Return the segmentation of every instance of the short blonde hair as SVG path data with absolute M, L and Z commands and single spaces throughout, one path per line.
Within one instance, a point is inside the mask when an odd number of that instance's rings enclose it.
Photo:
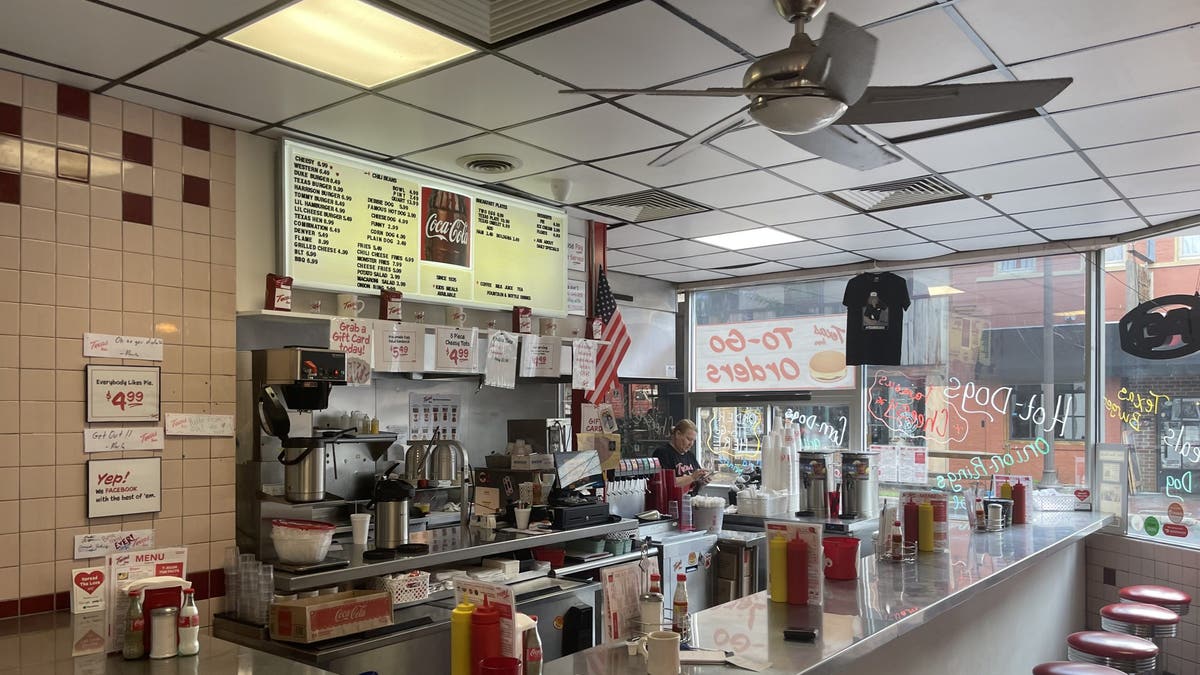
M 684 418 L 678 421 L 672 429 L 672 434 L 676 433 L 685 434 L 689 432 L 694 432 L 699 433 L 696 425 L 692 420 Z

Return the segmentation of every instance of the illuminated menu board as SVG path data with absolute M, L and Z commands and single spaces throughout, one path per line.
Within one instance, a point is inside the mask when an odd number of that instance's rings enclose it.
M 566 315 L 566 272 L 567 218 L 564 212 L 499 194 L 448 183 L 381 163 L 286 140 L 283 145 L 284 196 L 283 240 L 284 270 L 297 287 L 331 291 L 374 293 L 382 288 L 399 290 L 412 299 L 493 309 L 529 306 L 540 314 Z

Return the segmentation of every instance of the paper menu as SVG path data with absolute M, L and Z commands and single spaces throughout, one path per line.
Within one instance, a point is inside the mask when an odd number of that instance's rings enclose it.
M 768 539 L 777 536 L 783 536 L 787 541 L 798 540 L 804 541 L 807 547 L 808 557 L 808 592 L 810 605 L 821 605 L 823 598 L 824 568 L 824 554 L 822 542 L 823 532 L 823 525 L 794 522 L 768 521 L 765 524 Z
M 512 588 L 508 586 L 488 583 L 460 577 L 454 579 L 456 603 L 469 602 L 480 608 L 485 602 L 499 612 L 500 620 L 502 655 L 520 659 L 523 651 L 520 647 L 521 636 L 516 632 L 516 621 L 515 598 Z
M 639 563 L 629 563 L 607 568 L 603 572 L 602 582 L 604 617 L 604 641 L 621 640 L 639 632 L 640 612 L 639 599 L 643 574 Z
M 125 626 L 124 618 L 128 612 L 129 600 L 127 589 L 132 582 L 158 576 L 168 576 L 186 579 L 187 547 L 176 547 L 142 551 L 117 553 L 106 556 L 108 575 L 106 606 L 110 651 L 119 650 L 123 641 Z

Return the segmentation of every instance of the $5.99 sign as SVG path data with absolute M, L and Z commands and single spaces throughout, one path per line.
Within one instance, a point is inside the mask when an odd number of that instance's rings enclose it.
M 435 370 L 442 371 L 476 372 L 476 345 L 478 338 L 478 329 L 437 328 L 435 339 L 436 349 Z
M 160 368 L 156 366 L 123 366 L 87 365 L 86 370 L 87 400 L 87 422 L 158 421 L 160 417 Z

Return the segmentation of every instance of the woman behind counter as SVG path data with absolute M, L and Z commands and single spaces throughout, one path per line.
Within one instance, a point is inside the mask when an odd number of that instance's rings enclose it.
M 674 426 L 668 443 L 655 449 L 652 455 L 659 460 L 662 469 L 674 470 L 676 477 L 676 487 L 688 487 L 694 494 L 709 481 L 708 477 L 711 472 L 701 468 L 693 449 L 697 436 L 697 427 L 691 420 L 682 419 Z

